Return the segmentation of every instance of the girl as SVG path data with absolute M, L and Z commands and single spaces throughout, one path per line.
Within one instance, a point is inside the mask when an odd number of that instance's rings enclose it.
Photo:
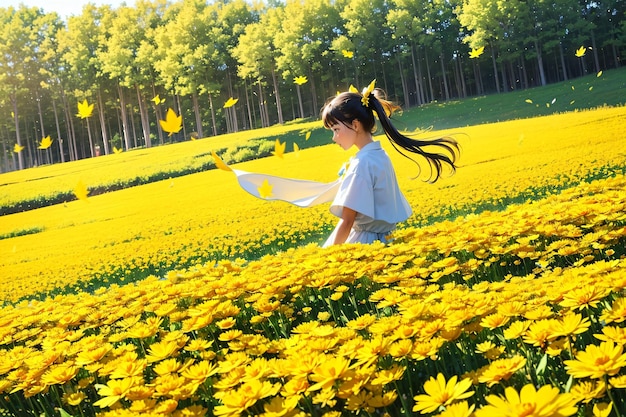
M 304 208 L 332 201 L 331 212 L 341 219 L 323 246 L 344 243 L 371 243 L 377 240 L 385 242 L 388 234 L 395 229 L 397 223 L 408 219 L 412 212 L 407 201 L 400 191 L 392 164 L 387 154 L 372 137 L 376 124 L 375 113 L 386 134 L 396 150 L 419 165 L 406 153 L 413 153 L 425 158 L 431 170 L 431 182 L 438 180 L 446 164 L 455 171 L 455 161 L 459 153 L 459 147 L 456 141 L 450 138 L 440 138 L 432 140 L 416 140 L 400 134 L 388 118 L 399 107 L 384 99 L 381 90 L 374 90 L 374 80 L 362 94 L 352 87 L 349 92 L 341 93 L 326 104 L 322 110 L 323 125 L 333 131 L 333 140 L 345 150 L 355 145 L 359 150 L 341 177 L 330 183 L 293 179 L 232 169 L 213 153 L 218 168 L 235 173 L 241 187 L 254 196 L 267 200 L 282 200 Z M 425 147 L 438 148 L 442 152 L 426 152 Z
M 333 132 L 333 141 L 346 150 L 355 145 L 359 150 L 346 169 L 336 195 L 329 210 L 340 219 L 324 246 L 343 243 L 371 243 L 377 240 L 385 242 L 388 234 L 395 229 L 396 223 L 406 220 L 412 213 L 411 208 L 399 188 L 394 170 L 388 155 L 382 148 L 379 142 L 374 141 L 372 135 L 376 128 L 375 113 L 386 135 L 396 150 L 406 157 L 412 159 L 404 151 L 421 155 L 427 162 L 431 170 L 430 178 L 433 183 L 440 177 L 444 164 L 455 170 L 455 162 L 459 152 L 458 142 L 451 138 L 440 138 L 426 141 L 413 139 L 399 133 L 389 119 L 392 113 L 399 108 L 383 98 L 382 91 L 374 88 L 374 82 L 360 95 L 352 86 L 349 92 L 341 93 L 328 102 L 322 110 L 322 118 L 324 126 Z M 441 152 L 430 153 L 423 149 L 427 146 L 439 148 Z

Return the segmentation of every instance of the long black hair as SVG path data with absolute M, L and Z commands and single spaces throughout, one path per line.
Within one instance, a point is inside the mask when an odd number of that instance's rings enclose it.
M 456 169 L 455 163 L 460 153 L 459 143 L 452 137 L 443 137 L 421 140 L 409 137 L 400 133 L 391 122 L 390 117 L 400 107 L 385 99 L 383 90 L 375 89 L 368 95 L 364 96 L 359 93 L 350 91 L 339 94 L 328 101 L 322 109 L 321 116 L 325 128 L 330 129 L 334 124 L 341 123 L 349 127 L 354 120 L 358 120 L 366 130 L 374 134 L 376 126 L 375 112 L 386 135 L 396 150 L 401 154 L 416 163 L 421 173 L 421 168 L 418 162 L 409 156 L 407 152 L 420 155 L 427 161 L 431 171 L 428 181 L 433 182 L 438 180 L 442 173 L 444 164 L 450 167 L 453 173 Z M 428 152 L 422 148 L 432 146 L 440 148 L 441 152 Z

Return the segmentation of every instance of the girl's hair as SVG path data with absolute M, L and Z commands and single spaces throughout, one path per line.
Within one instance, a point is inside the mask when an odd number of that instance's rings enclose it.
M 461 149 L 455 139 L 448 137 L 420 140 L 408 137 L 400 133 L 391 123 L 390 116 L 400 107 L 385 99 L 383 90 L 375 89 L 366 98 L 361 94 L 353 92 L 344 92 L 329 100 L 322 110 L 321 116 L 325 128 L 329 129 L 334 125 L 341 122 L 349 128 L 354 120 L 360 121 L 364 128 L 373 133 L 376 127 L 375 112 L 386 135 L 396 150 L 401 154 L 414 162 L 420 168 L 419 163 L 409 156 L 406 152 L 418 154 L 425 158 L 431 170 L 430 181 L 434 182 L 438 180 L 442 173 L 444 164 L 448 165 L 454 173 L 456 167 L 455 163 Z M 442 152 L 428 152 L 422 148 L 427 147 L 438 147 Z

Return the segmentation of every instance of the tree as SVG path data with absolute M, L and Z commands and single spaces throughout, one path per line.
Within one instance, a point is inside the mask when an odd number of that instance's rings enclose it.
M 28 8 L 22 5 L 17 9 L 10 7 L 6 9 L 0 8 L 0 35 L 4 41 L 0 43 L 0 95 L 7 98 L 10 103 L 17 146 L 23 146 L 20 124 L 20 109 L 30 98 L 29 90 L 40 80 L 39 69 L 39 62 L 40 52 L 37 47 L 45 37 L 37 23 L 44 13 L 38 8 Z M 18 151 L 18 165 L 20 170 L 25 167 L 24 154 Z

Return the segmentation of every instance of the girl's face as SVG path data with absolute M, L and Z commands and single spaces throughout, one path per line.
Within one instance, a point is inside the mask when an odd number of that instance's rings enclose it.
M 339 145 L 345 150 L 350 149 L 355 143 L 357 135 L 356 131 L 352 128 L 348 126 L 343 123 L 337 123 L 331 126 L 331 130 L 333 134 L 332 140 Z

